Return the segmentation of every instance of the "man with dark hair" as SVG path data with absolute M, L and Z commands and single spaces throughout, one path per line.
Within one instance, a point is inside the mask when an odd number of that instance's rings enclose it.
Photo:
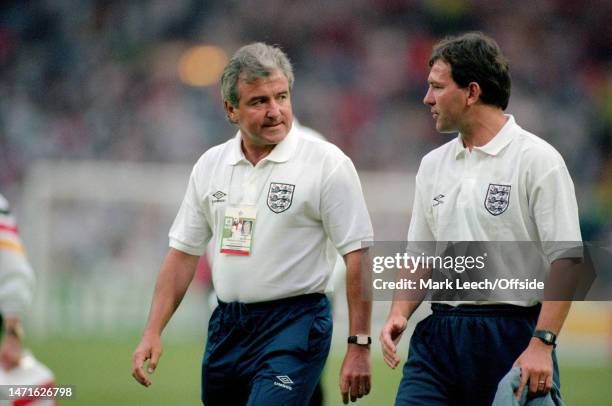
M 430 109 L 438 131 L 444 133 L 460 132 L 458 137 L 426 155 L 423 159 L 416 177 L 416 193 L 408 236 L 408 252 L 413 248 L 411 242 L 474 241 L 533 241 L 542 253 L 537 271 L 529 268 L 534 265 L 521 256 L 512 259 L 518 273 L 522 270 L 545 273 L 571 267 L 576 260 L 547 242 L 581 240 L 574 186 L 562 157 L 551 145 L 517 125 L 512 115 L 504 114 L 510 94 L 510 78 L 508 64 L 495 41 L 481 33 L 469 33 L 443 40 L 434 47 L 429 64 L 428 91 L 423 101 Z M 411 339 L 409 353 L 396 399 L 396 405 L 488 405 L 492 403 L 499 380 L 514 366 L 521 368 L 521 382 L 516 393 L 517 397 L 526 389 L 532 397 L 543 394 L 560 385 L 554 346 L 571 304 L 567 301 L 496 301 L 442 302 L 432 303 L 433 314 L 418 324 Z M 380 337 L 385 362 L 393 369 L 400 363 L 396 348 L 409 318 L 422 301 L 395 298 Z M 416 272 L 427 274 L 430 270 L 417 268 Z
M 142 368 L 148 358 L 148 373 L 154 372 L 161 354 L 161 332 L 178 306 L 190 283 L 199 257 L 211 240 L 215 248 L 212 263 L 213 283 L 219 302 L 211 317 L 202 368 L 202 401 L 207 405 L 307 405 L 320 375 L 330 347 L 332 324 L 329 302 L 324 292 L 338 253 L 344 257 L 347 269 L 347 298 L 349 306 L 349 342 L 340 377 L 340 387 L 345 404 L 370 392 L 369 338 L 371 302 L 361 297 L 361 273 L 366 271 L 364 241 L 372 241 L 373 233 L 357 173 L 350 159 L 332 144 L 314 138 L 293 124 L 291 90 L 294 79 L 292 67 L 287 57 L 279 48 L 260 43 L 254 43 L 241 48 L 232 57 L 222 75 L 221 87 L 227 119 L 239 128 L 234 138 L 205 152 L 194 166 L 183 202 L 169 234 L 170 249 L 159 275 L 145 332 L 133 356 L 133 377 L 147 387 L 151 382 Z M 242 224 L 242 232 L 231 232 L 234 224 Z
M 480 99 L 483 104 L 498 106 L 502 111 L 506 109 L 509 101 L 511 86 L 508 63 L 496 42 L 492 39 L 480 33 L 467 33 L 459 39 L 450 37 L 441 41 L 435 47 L 429 60 L 429 67 L 432 68 L 437 61 L 442 61 L 451 66 L 451 75 L 453 80 L 459 88 L 467 89 L 471 82 L 477 82 L 480 88 Z

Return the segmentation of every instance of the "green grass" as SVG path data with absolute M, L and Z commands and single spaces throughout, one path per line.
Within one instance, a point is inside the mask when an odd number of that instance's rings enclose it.
M 144 389 L 131 378 L 131 354 L 137 342 L 137 338 L 112 341 L 97 339 L 52 339 L 44 341 L 31 341 L 27 343 L 36 356 L 53 370 L 58 384 L 75 385 L 76 399 L 59 403 L 63 405 L 199 405 L 200 362 L 202 354 L 202 344 L 192 341 L 181 343 L 165 343 L 164 353 L 157 370 L 152 377 L 153 385 Z M 609 405 L 612 398 L 612 368 L 565 365 L 561 363 L 562 391 L 567 405 Z M 401 370 L 391 371 L 379 358 L 373 358 L 373 390 L 369 396 L 359 401 L 358 405 L 392 405 L 398 383 L 401 377 Z M 338 386 L 338 374 L 342 354 L 334 354 L 330 358 L 324 374 L 324 388 L 328 406 L 341 404 Z
M 165 345 L 163 355 L 157 371 L 152 376 L 153 386 L 146 388 L 141 386 L 131 377 L 131 356 L 138 339 L 130 340 L 106 341 L 93 339 L 89 340 L 54 339 L 43 342 L 30 342 L 29 346 L 37 358 L 51 368 L 55 374 L 57 384 L 75 385 L 76 399 L 59 404 L 77 405 L 197 405 L 199 400 L 199 368 L 202 350 L 197 343 L 175 344 Z

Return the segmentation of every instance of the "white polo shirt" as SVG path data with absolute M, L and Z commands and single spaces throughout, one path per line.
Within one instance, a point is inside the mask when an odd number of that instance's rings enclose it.
M 272 150 L 270 154 L 254 166 L 245 158 L 240 146 L 240 133 L 225 143 L 212 148 L 204 153 L 193 168 L 185 197 L 169 234 L 171 247 L 193 255 L 201 255 L 210 239 L 215 247 L 212 262 L 213 283 L 218 297 L 225 302 L 237 301 L 247 303 L 265 301 L 324 291 L 337 255 L 327 244 L 329 238 L 341 256 L 361 248 L 363 241 L 373 241 L 373 232 L 357 173 L 350 159 L 334 145 L 302 133 L 297 126 L 293 126 L 287 137 Z M 254 227 L 252 252 L 249 256 L 238 256 L 221 253 L 220 248 L 225 208 L 229 205 L 254 204 L 257 208 L 257 217 Z M 279 205 L 268 199 L 277 185 L 287 185 L 292 192 L 290 198 Z
M 429 153 L 423 158 L 416 177 L 416 193 L 407 241 L 539 241 L 547 262 L 540 265 L 547 271 L 551 262 L 563 256 L 566 246 L 553 243 L 560 241 L 581 241 L 578 212 L 573 183 L 562 157 L 549 143 L 519 127 L 511 115 L 506 115 L 508 121 L 489 143 L 481 147 L 474 147 L 471 152 L 463 146 L 461 135 Z M 526 258 L 514 258 L 514 266 L 518 271 L 534 264 Z

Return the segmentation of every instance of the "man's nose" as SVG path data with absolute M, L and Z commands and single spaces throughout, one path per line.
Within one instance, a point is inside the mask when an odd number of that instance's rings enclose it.
M 423 100 L 423 103 L 426 105 L 432 106 L 435 104 L 435 100 L 433 96 L 431 88 L 429 88 Z
M 280 107 L 278 103 L 276 101 L 272 100 L 269 104 L 267 111 L 267 116 L 271 118 L 275 118 L 279 116 L 280 116 Z

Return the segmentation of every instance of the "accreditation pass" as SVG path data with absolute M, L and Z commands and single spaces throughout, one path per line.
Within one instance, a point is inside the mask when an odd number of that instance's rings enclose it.
M 253 234 L 256 218 L 256 206 L 246 205 L 230 206 L 225 208 L 223 231 L 221 241 L 220 252 L 225 254 L 234 255 L 239 255 L 248 256 L 251 252 L 253 244 Z

